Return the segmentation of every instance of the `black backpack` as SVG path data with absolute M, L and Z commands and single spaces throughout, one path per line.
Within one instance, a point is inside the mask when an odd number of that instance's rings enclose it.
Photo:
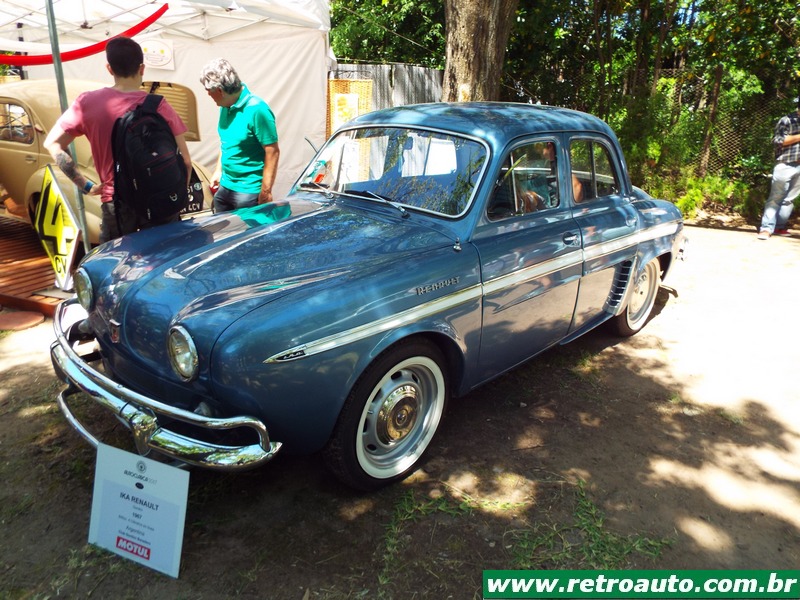
M 154 94 L 148 94 L 144 102 L 117 119 L 112 132 L 112 149 L 114 164 L 114 206 L 120 233 L 125 234 L 135 231 L 150 222 L 159 222 L 177 214 L 187 207 L 190 197 L 187 185 L 187 170 L 173 134 L 167 122 L 156 110 L 164 97 Z

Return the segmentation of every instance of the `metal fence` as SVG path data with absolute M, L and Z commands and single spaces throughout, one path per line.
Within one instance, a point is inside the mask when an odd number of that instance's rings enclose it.
M 710 126 L 710 144 L 707 168 L 707 174 L 715 174 L 739 164 L 744 160 L 759 157 L 765 164 L 773 161 L 772 138 L 776 121 L 787 112 L 787 100 L 773 95 L 746 95 L 721 93 L 714 123 L 708 123 L 710 113 L 706 89 L 685 70 L 667 70 L 662 73 L 662 81 L 673 81 L 671 93 L 666 95 L 666 110 L 676 114 L 683 110 L 696 114 L 699 121 L 703 126 Z M 697 146 L 697 156 L 689 165 L 699 167 L 702 140 L 699 136 L 696 140 Z
M 341 64 L 329 74 L 329 129 L 333 129 L 344 118 L 372 110 L 407 104 L 440 101 L 442 92 L 443 71 L 403 64 Z M 711 127 L 711 141 L 706 173 L 717 174 L 746 158 L 759 157 L 767 165 L 772 159 L 771 139 L 777 119 L 788 111 L 786 98 L 753 97 L 733 106 L 722 105 L 718 108 L 716 121 Z M 707 123 L 708 108 L 705 87 L 682 70 L 668 70 L 661 73 L 662 78 L 674 82 L 672 92 L 665 95 L 663 110 L 676 114 L 689 107 L 699 121 L 698 132 L 702 132 Z M 559 85 L 542 86 L 538 100 L 544 103 L 591 111 L 591 106 L 571 106 L 569 98 L 586 100 L 593 97 L 597 82 L 596 77 L 587 74 L 585 81 L 559 81 Z M 689 158 L 687 166 L 700 167 L 703 137 L 699 133 L 690 142 L 696 149 Z M 358 96 L 358 108 L 353 104 L 336 119 L 337 104 L 334 99 L 346 97 Z M 564 87 L 571 89 L 569 95 L 558 91 Z
M 442 71 L 418 66 L 403 64 L 341 64 L 329 74 L 329 80 L 369 80 L 373 81 L 371 103 L 374 110 L 400 105 L 440 101 L 442 93 Z

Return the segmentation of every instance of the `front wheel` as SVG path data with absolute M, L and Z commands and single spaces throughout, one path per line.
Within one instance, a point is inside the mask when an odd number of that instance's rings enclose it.
M 447 402 L 448 384 L 444 356 L 433 343 L 420 339 L 396 345 L 377 358 L 367 369 L 353 388 L 344 405 L 331 438 L 324 452 L 325 461 L 334 474 L 346 484 L 364 491 L 373 490 L 406 477 L 417 468 L 436 432 Z
M 660 262 L 656 257 L 648 262 L 635 281 L 625 310 L 611 321 L 617 334 L 624 336 L 630 336 L 640 331 L 647 321 L 652 311 L 660 283 Z

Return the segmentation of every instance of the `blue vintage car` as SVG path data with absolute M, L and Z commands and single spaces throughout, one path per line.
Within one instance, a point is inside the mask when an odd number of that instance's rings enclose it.
M 405 477 L 419 466 L 441 422 L 447 403 L 554 345 L 570 341 L 606 322 L 622 335 L 636 334 L 649 319 L 660 283 L 684 251 L 683 223 L 678 209 L 632 186 L 616 136 L 603 121 L 583 113 L 550 107 L 493 103 L 407 105 L 358 117 L 333 135 L 299 178 L 285 201 L 181 222 L 113 240 L 88 254 L 75 274 L 76 298 L 62 303 L 55 320 L 56 340 L 50 348 L 55 369 L 68 385 L 58 398 L 69 423 L 95 445 L 91 423 L 81 423 L 69 406 L 75 394 L 83 391 L 129 426 L 140 454 L 152 451 L 192 465 L 223 469 L 254 468 L 279 452 L 320 453 L 337 477 L 357 489 L 370 490 Z

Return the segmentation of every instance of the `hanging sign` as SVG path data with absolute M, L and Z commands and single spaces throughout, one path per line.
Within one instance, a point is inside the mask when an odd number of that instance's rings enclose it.
M 155 68 L 174 71 L 175 69 L 173 45 L 172 40 L 152 39 L 141 42 L 143 53 L 144 65 L 149 68 Z

